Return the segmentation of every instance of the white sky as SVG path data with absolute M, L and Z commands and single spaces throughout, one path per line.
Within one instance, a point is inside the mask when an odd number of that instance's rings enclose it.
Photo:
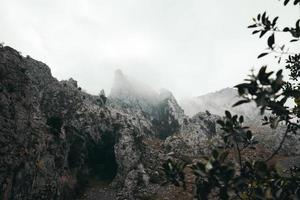
M 60 79 L 67 79 L 71 77 L 77 80 L 80 86 L 89 92 L 96 94 L 103 88 L 108 92 L 111 87 L 114 71 L 119 68 L 126 74 L 144 82 L 156 89 L 163 87 L 172 91 L 178 97 L 195 96 L 234 85 L 245 78 L 251 68 L 268 62 L 268 58 L 257 61 L 256 57 L 266 46 L 266 42 L 251 35 L 251 31 L 246 28 L 251 22 L 252 17 L 266 10 L 273 17 L 280 15 L 279 22 L 294 24 L 299 15 L 299 10 L 293 6 L 283 7 L 281 2 L 274 0 L 104 0 L 0 0 L 0 41 L 28 55 L 49 65 L 54 76 Z

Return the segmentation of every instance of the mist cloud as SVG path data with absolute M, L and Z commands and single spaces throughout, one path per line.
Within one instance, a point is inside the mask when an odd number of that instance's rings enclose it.
M 246 27 L 251 21 L 251 17 L 266 8 L 273 16 L 280 15 L 284 18 L 283 22 L 294 22 L 298 14 L 292 7 L 283 8 L 280 2 L 272 0 L 230 0 L 226 1 L 214 0 L 210 1 L 188 0 L 108 0 L 104 1 L 88 0 L 28 0 L 24 1 L 16 0 L 0 0 L 0 11 L 0 40 L 21 51 L 25 55 L 30 54 L 33 58 L 43 61 L 51 67 L 53 75 L 60 79 L 75 78 L 83 88 L 92 93 L 97 93 L 103 88 L 109 92 L 113 79 L 114 71 L 119 68 L 125 73 L 155 88 L 168 88 L 178 97 L 198 95 L 233 85 L 242 80 L 253 66 L 257 66 L 256 56 L 265 48 L 265 43 L 250 34 Z

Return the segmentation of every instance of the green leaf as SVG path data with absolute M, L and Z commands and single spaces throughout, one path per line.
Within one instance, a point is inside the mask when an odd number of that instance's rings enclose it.
M 265 56 L 269 54 L 270 53 L 263 53 L 259 55 L 258 58 L 258 59 Z
M 239 118 L 239 123 L 243 123 L 244 121 L 244 117 L 241 115 Z
M 270 80 L 269 77 L 273 72 L 266 73 L 266 66 L 263 66 L 259 71 L 258 75 L 257 75 L 259 80 L 261 84 L 265 85 L 269 85 L 270 84 Z
M 249 25 L 248 28 L 256 28 L 258 26 L 255 24 L 251 25 Z
M 277 77 L 282 76 L 282 74 L 283 70 L 281 69 L 282 70 L 278 70 L 278 72 L 276 74 Z
M 300 18 L 298 21 L 297 19 L 296 25 L 296 29 L 299 29 L 300 27 Z
M 284 6 L 286 6 L 289 2 L 291 0 L 285 0 L 284 2 Z
M 277 21 L 279 17 L 278 16 L 274 18 L 272 24 L 274 26 L 275 26 Z
M 273 33 L 268 39 L 268 45 L 272 50 L 273 48 L 273 46 L 275 42 L 275 36 Z
M 226 125 L 225 124 L 222 120 L 217 120 L 217 123 L 221 125 L 222 126 Z
M 238 116 L 236 115 L 235 114 L 232 118 L 232 121 L 235 122 L 236 121 Z
M 232 105 L 232 107 L 235 107 L 245 103 L 249 103 L 251 101 L 247 99 L 248 100 L 241 100 Z
M 266 18 L 266 11 L 265 11 L 262 16 L 262 21 L 264 24 L 264 22 Z
M 285 32 L 287 32 L 291 30 L 287 27 L 286 27 L 282 30 Z
M 269 30 L 262 30 L 260 36 L 258 37 L 262 38 L 268 31 Z
M 261 17 L 261 14 L 258 14 L 257 18 L 258 20 L 259 21 Z
M 247 131 L 246 135 L 248 140 L 251 140 L 252 138 L 252 132 L 251 131 Z
M 225 112 L 226 117 L 230 119 L 231 119 L 231 114 L 227 109 Z
M 254 34 L 261 32 L 260 31 L 260 30 L 256 30 L 251 33 Z

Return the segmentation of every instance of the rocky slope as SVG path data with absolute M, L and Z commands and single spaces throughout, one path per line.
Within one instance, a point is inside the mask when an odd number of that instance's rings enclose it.
M 192 98 L 187 98 L 180 101 L 180 104 L 183 108 L 185 112 L 190 116 L 197 115 L 198 112 L 208 112 L 218 116 L 224 116 L 225 110 L 229 110 L 232 114 L 243 115 L 245 118 L 245 122 L 251 129 L 255 133 L 255 137 L 259 140 L 268 151 L 272 151 L 277 147 L 281 140 L 283 134 L 285 130 L 284 124 L 279 124 L 279 127 L 276 129 L 272 129 L 268 126 L 262 126 L 262 120 L 263 116 L 261 115 L 259 110 L 253 102 L 241 105 L 236 107 L 232 107 L 233 104 L 241 100 L 236 89 L 230 88 L 225 88 L 215 92 L 200 96 Z M 283 147 L 281 152 L 287 155 L 300 155 L 300 137 L 290 134 Z M 266 110 L 265 115 L 271 115 Z
M 121 200 L 158 199 L 172 200 L 177 199 L 193 199 L 191 186 L 186 192 L 170 186 L 162 186 L 164 179 L 160 167 L 165 160 L 169 158 L 180 159 L 190 163 L 193 159 L 208 153 L 212 147 L 218 145 L 220 130 L 216 123 L 220 116 L 206 112 L 201 112 L 191 117 L 186 116 L 170 91 L 164 90 L 157 92 L 145 85 L 131 79 L 120 71 L 116 72 L 114 85 L 108 99 L 101 93 L 98 97 L 83 92 L 74 79 L 59 81 L 52 77 L 49 67 L 44 64 L 29 57 L 23 57 L 15 49 L 0 46 L 0 199 L 7 200 L 27 200 L 36 199 L 63 200 L 79 198 L 84 199 L 117 199 Z M 290 139 L 291 143 L 287 145 L 291 150 L 286 153 L 295 152 L 294 147 L 299 146 L 296 140 Z M 213 111 L 212 107 L 221 110 L 217 105 L 213 104 L 202 109 Z M 227 100 L 224 96 L 224 102 L 232 100 L 230 94 Z M 192 183 L 193 177 L 188 177 Z
M 137 185 L 143 186 L 143 182 L 147 183 L 148 177 L 145 172 L 143 161 L 144 155 L 141 140 L 142 136 L 146 135 L 141 128 L 136 126 L 136 119 L 129 118 L 127 114 L 103 105 L 103 101 L 98 97 L 87 94 L 78 87 L 76 81 L 72 80 L 60 82 L 53 78 L 49 68 L 44 64 L 29 57 L 23 57 L 15 50 L 9 47 L 0 47 L 0 131 L 0 191 L 1 199 L 72 199 L 77 195 L 74 191 L 82 187 L 90 176 L 96 177 L 102 180 L 110 180 L 115 188 L 120 192 L 119 199 L 134 199 L 132 196 Z M 141 182 L 137 183 L 138 177 L 142 177 Z
M 115 84 L 108 99 L 102 94 L 98 96 L 90 95 L 82 91 L 75 80 L 59 81 L 52 77 L 49 67 L 44 64 L 29 57 L 23 57 L 15 49 L 0 46 L 0 53 L 0 186 L 0 199 L 7 200 L 30 199 L 73 199 L 79 196 L 78 192 L 90 185 L 91 180 L 107 183 L 105 188 L 99 189 L 95 197 L 101 196 L 106 197 L 112 196 L 116 199 L 143 199 L 147 198 L 160 199 L 166 192 L 170 192 L 165 199 L 172 199 L 172 194 L 177 191 L 167 186 L 161 186 L 163 179 L 160 169 L 162 163 L 173 150 L 164 148 L 168 142 L 165 138 L 180 134 L 184 123 L 187 119 L 171 92 L 164 90 L 157 92 L 150 91 L 149 87 L 134 83 L 120 71 L 116 72 Z M 88 195 L 81 198 L 89 199 Z
M 178 104 L 172 93 L 170 91 L 163 89 L 159 92 L 154 91 L 148 86 L 129 77 L 125 75 L 118 69 L 115 73 L 115 78 L 114 83 L 112 89 L 108 98 L 109 104 L 111 107 L 121 111 L 137 119 L 144 130 L 144 132 L 152 133 L 154 137 L 155 136 L 163 139 L 179 131 L 179 130 L 184 118 L 188 118 L 184 114 L 183 110 Z

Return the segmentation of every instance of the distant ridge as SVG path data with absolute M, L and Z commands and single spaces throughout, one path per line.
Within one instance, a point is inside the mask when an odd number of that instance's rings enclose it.
M 225 110 L 229 110 L 236 114 L 243 115 L 251 120 L 256 120 L 259 115 L 259 111 L 254 103 L 250 103 L 241 105 L 236 107 L 232 107 L 233 104 L 241 99 L 238 94 L 237 90 L 233 88 L 228 87 L 215 92 L 210 93 L 196 97 L 188 98 L 181 100 L 180 103 L 181 106 L 184 110 L 187 115 L 192 116 L 200 112 L 205 112 L 206 110 L 216 115 L 223 116 Z

